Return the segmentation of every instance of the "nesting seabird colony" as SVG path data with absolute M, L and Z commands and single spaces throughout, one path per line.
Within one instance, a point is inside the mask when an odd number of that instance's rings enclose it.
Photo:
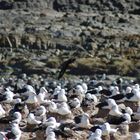
M 24 77 L 12 77 L 6 79 L 2 78 L 0 88 L 0 140 L 21 140 L 25 139 L 24 135 L 29 135 L 26 139 L 47 140 L 71 139 L 80 140 L 81 138 L 84 140 L 95 140 L 122 139 L 126 139 L 139 140 L 140 136 L 139 132 L 140 132 L 140 87 L 139 83 L 133 82 L 130 80 L 124 81 L 123 78 L 118 78 L 111 81 L 107 82 L 106 77 L 99 79 L 90 79 L 86 80 L 82 79 L 70 81 L 71 80 L 52 80 L 44 78 L 40 76 L 42 78 L 34 79 L 24 74 Z M 36 85 L 36 81 L 38 81 Z

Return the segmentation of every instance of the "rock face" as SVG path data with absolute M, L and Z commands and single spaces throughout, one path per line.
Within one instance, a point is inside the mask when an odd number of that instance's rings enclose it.
M 30 9 L 37 8 L 41 9 L 46 8 L 48 8 L 59 11 L 64 11 L 64 12 L 68 11 L 72 11 L 81 12 L 97 10 L 106 11 L 111 11 L 132 12 L 139 14 L 138 10 L 139 10 L 140 3 L 139 0 L 97 0 L 99 1 L 95 0 L 41 0 L 13 0 L 15 1 L 7 0 L 1 0 L 0 3 L 0 9 L 4 10 L 8 9 L 21 8 L 32 8 Z
M 92 65 L 97 68 L 96 71 L 101 71 L 110 66 L 110 70 L 106 70 L 109 72 L 120 73 L 124 68 L 126 72 L 122 73 L 136 73 L 139 69 L 140 47 L 140 4 L 139 0 L 0 0 L 0 51 L 3 52 L 0 58 L 2 60 L 9 59 L 8 62 L 11 58 L 11 52 L 15 52 L 15 57 L 17 54 L 17 49 L 19 54 L 20 52 L 27 54 L 26 51 L 30 53 L 43 53 L 48 52 L 49 59 L 52 58 L 46 66 L 50 66 L 55 68 L 56 64 L 53 57 L 57 57 L 54 59 L 62 59 L 61 56 L 67 57 L 74 54 L 80 58 L 85 57 L 89 57 L 93 56 L 101 59 L 100 64 Z M 84 72 L 88 69 L 91 73 L 91 67 L 87 62 L 86 65 L 80 63 L 76 66 L 82 67 Z M 124 63 L 129 66 L 126 68 L 123 67 L 123 63 Z M 73 71 L 77 70 L 75 65 Z M 51 61 L 54 64 L 50 64 Z M 113 67 L 115 63 L 116 67 Z M 97 69 L 100 67 L 100 70 Z

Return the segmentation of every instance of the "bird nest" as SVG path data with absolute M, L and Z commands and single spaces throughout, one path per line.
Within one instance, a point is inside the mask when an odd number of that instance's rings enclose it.
M 140 121 L 138 122 L 131 122 L 129 125 L 129 131 L 132 132 L 140 132 Z

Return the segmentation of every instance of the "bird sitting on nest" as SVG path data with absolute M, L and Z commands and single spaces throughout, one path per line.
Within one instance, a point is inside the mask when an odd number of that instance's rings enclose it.
M 34 92 L 29 92 L 29 95 L 26 101 L 25 101 L 27 104 L 29 110 L 32 110 L 36 108 L 39 104 L 36 93 Z
M 100 125 L 96 125 L 90 128 L 89 130 L 92 132 L 94 132 L 98 129 L 102 130 L 102 134 L 105 135 L 103 136 L 115 133 L 118 131 L 118 127 L 117 129 L 111 128 L 110 124 L 107 122 L 103 123 L 105 124 Z
M 101 135 L 102 137 L 102 130 L 100 129 L 96 129 L 95 132 L 90 134 L 88 138 L 88 140 L 102 140 Z
M 7 103 L 11 103 L 13 100 L 14 95 L 15 96 L 13 92 L 9 90 L 11 89 L 7 88 L 6 87 L 6 91 L 2 94 L 0 96 L 0 102 Z
M 124 124 L 129 124 L 131 121 L 131 117 L 128 113 L 124 113 L 121 117 L 118 117 L 111 119 L 108 121 L 110 125 L 111 124 L 117 125 Z
M 98 100 L 96 96 L 92 94 L 88 93 L 86 95 L 85 93 L 85 98 L 83 99 L 82 106 L 89 107 L 87 106 L 96 105 L 98 102 Z
M 83 113 L 82 115 L 75 116 L 74 119 L 74 123 L 75 121 L 76 128 L 86 128 L 84 129 L 89 128 L 93 125 L 90 124 L 89 118 L 90 118 L 88 114 L 87 113 Z
M 12 122 L 10 125 L 12 126 L 5 132 L 1 132 L 1 133 L 4 137 L 4 139 L 2 140 L 20 140 L 21 136 L 21 131 L 19 127 L 19 124 L 15 122 Z
M 81 105 L 80 100 L 77 98 L 73 98 L 75 99 L 70 99 L 69 103 L 68 103 L 71 109 L 75 108 L 79 108 Z
M 46 119 L 46 112 L 47 112 L 46 108 L 42 105 L 40 106 L 34 110 L 30 112 L 33 113 L 34 113 L 36 119 L 40 121 L 45 121 Z
M 37 96 L 38 101 L 40 104 L 44 104 L 48 103 L 48 98 L 49 100 L 50 95 L 46 89 L 44 88 L 46 87 L 41 87 L 40 90 L 39 94 Z
M 48 104 L 48 111 L 51 113 L 57 113 L 58 109 L 57 108 L 57 104 L 55 102 L 51 101 L 49 101 Z
M 54 100 L 56 102 L 67 102 L 67 98 L 65 89 L 62 89 L 58 92 L 59 93 L 53 96 L 55 97 L 51 100 Z
M 6 113 L 1 104 L 0 105 L 0 118 L 6 117 L 5 116 Z
M 57 112 L 58 114 L 63 116 L 64 115 L 70 115 L 71 113 L 71 111 L 67 103 L 65 102 L 63 102 L 57 105 L 58 111 Z
M 0 123 L 4 123 L 17 122 L 19 124 L 22 118 L 21 113 L 18 112 L 14 112 L 14 113 L 4 117 L 0 119 Z
M 116 105 L 116 103 L 114 99 L 109 99 L 107 100 L 102 102 L 96 105 L 97 108 L 102 109 L 109 109 L 114 105 Z
M 41 121 L 36 119 L 35 115 L 33 113 L 29 113 L 29 114 L 26 120 L 27 120 L 27 124 L 26 129 L 28 131 L 32 131 L 33 129 L 34 128 L 39 124 L 43 123 Z
M 138 133 L 133 133 L 132 136 L 132 140 L 140 140 L 140 134 Z
M 57 140 L 56 137 L 55 133 L 52 131 L 53 132 L 49 132 L 46 138 L 46 140 Z

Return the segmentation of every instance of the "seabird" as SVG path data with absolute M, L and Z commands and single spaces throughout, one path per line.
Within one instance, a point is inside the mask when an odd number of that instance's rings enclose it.
M 58 80 L 63 76 L 66 70 L 69 66 L 71 63 L 75 62 L 76 58 L 71 58 L 65 61 L 61 64 L 61 71 L 60 71 L 58 76 Z
M 87 128 L 91 127 L 91 125 L 89 119 L 89 115 L 86 113 L 83 114 L 78 116 L 76 116 L 74 117 L 74 121 L 76 125 L 77 128 Z
M 13 108 L 13 110 L 12 108 L 9 112 L 9 114 L 13 114 L 15 112 L 20 112 L 20 113 L 24 112 L 25 109 L 27 109 L 27 107 L 25 103 L 23 102 L 18 102 L 20 103 L 16 103 Z
M 35 89 L 30 85 L 24 85 L 23 88 L 18 90 L 14 91 L 14 93 L 18 93 L 22 95 L 23 96 L 29 96 L 30 91 L 31 92 L 34 92 L 35 94 Z
M 6 91 L 1 95 L 0 96 L 0 102 L 11 103 L 13 101 L 14 93 L 13 92 L 8 89 L 10 88 L 6 88 Z
M 46 112 L 47 112 L 46 108 L 42 105 L 38 107 L 34 112 L 35 117 L 37 120 L 44 121 L 46 120 Z
M 119 117 L 123 115 L 123 114 L 119 109 L 118 105 L 113 105 L 110 110 L 109 112 L 109 116 L 110 115 L 114 117 Z
M 102 137 L 102 130 L 100 129 L 96 129 L 94 133 L 91 133 L 89 137 L 88 136 L 88 140 L 102 140 L 101 135 Z
M 110 125 L 111 124 L 117 125 L 124 124 L 129 124 L 131 121 L 131 116 L 127 113 L 124 114 L 120 117 L 118 117 L 111 119 L 108 121 Z
M 132 89 L 132 92 L 125 95 L 127 101 L 138 102 L 140 101 L 140 92 L 138 90 L 134 89 Z
M 20 112 L 16 112 L 13 114 L 14 120 L 11 121 L 18 124 L 21 122 L 22 119 L 22 116 Z
M 93 94 L 88 93 L 84 96 L 86 97 L 83 99 L 82 105 L 86 106 L 90 106 L 92 104 L 96 105 L 98 102 L 98 101 L 97 97 Z
M 54 132 L 52 131 L 53 132 L 49 132 L 47 136 L 46 140 L 57 140 Z
M 38 102 L 41 104 L 48 103 L 48 102 L 47 98 L 48 100 L 50 96 L 48 92 L 45 88 L 46 87 L 41 87 L 40 90 L 40 92 L 37 96 Z
M 97 108 L 102 109 L 109 109 L 114 105 L 116 105 L 116 103 L 114 99 L 109 99 L 107 100 L 102 102 L 96 105 Z
M 133 133 L 132 136 L 132 140 L 140 140 L 140 134 L 138 133 Z
M 113 99 L 117 102 L 123 102 L 125 99 L 125 95 L 121 93 L 122 94 L 117 94 L 110 97 L 109 98 Z
M 0 132 L 0 140 L 8 140 L 4 133 L 5 132 Z
M 62 102 L 62 104 L 61 102 L 57 108 L 58 108 L 57 114 L 58 113 L 60 115 L 66 115 L 71 114 L 71 109 L 70 111 L 69 107 L 66 102 Z
M 112 92 L 112 95 L 115 95 L 120 94 L 118 86 L 114 86 L 114 88 Z
M 73 108 L 79 108 L 81 105 L 80 100 L 77 98 L 73 98 L 75 99 L 71 99 L 69 103 L 70 108 L 72 109 Z
M 88 88 L 88 87 L 86 83 L 82 83 L 82 85 L 81 85 L 83 89 L 85 95 L 86 92 L 87 94 Z
M 35 128 L 34 127 L 34 131 L 41 130 L 46 130 L 46 135 L 47 135 L 49 131 L 53 129 L 53 131 L 55 127 L 56 128 L 60 126 L 60 123 L 57 123 L 55 118 L 53 117 L 49 117 L 48 119 L 40 124 L 38 124 L 40 125 Z M 47 130 L 47 128 L 48 128 L 48 129 Z
M 10 131 L 6 132 L 5 136 L 9 139 L 20 140 L 21 136 L 21 131 L 19 127 L 19 124 L 14 122 L 15 123 L 11 123 L 11 127 Z
M 102 135 L 108 135 L 114 133 L 116 133 L 118 129 L 117 127 L 117 129 L 111 128 L 110 124 L 108 122 L 104 123 L 101 127 L 102 133 Z
M 53 96 L 57 95 L 60 91 L 61 90 L 61 86 L 58 86 L 54 89 Z
M 111 128 L 110 124 L 107 122 L 101 125 L 96 125 L 90 128 L 89 130 L 93 132 L 94 132 L 98 129 L 102 130 L 102 135 L 106 135 L 110 134 L 115 133 L 117 132 L 118 128 L 117 129 Z
M 99 91 L 99 94 L 102 95 L 107 96 L 111 96 L 112 94 L 113 93 L 109 90 L 107 89 L 103 89 Z
M 73 89 L 73 92 L 71 96 L 73 96 L 79 99 L 81 104 L 83 100 L 84 97 L 85 99 L 85 91 L 82 86 L 78 84 L 79 85 L 75 85 L 77 86 Z M 70 95 L 70 94 L 69 93 L 69 95 Z
M 29 113 L 28 117 L 27 118 L 27 123 L 33 125 L 37 125 L 42 123 L 42 122 L 36 119 L 34 114 L 33 113 Z
M 28 98 L 25 102 L 29 104 L 33 104 L 38 103 L 38 101 L 37 96 L 35 92 L 29 92 L 29 94 Z
M 58 110 L 57 107 L 56 103 L 52 101 L 49 101 L 48 104 L 48 108 L 49 112 L 53 113 L 57 113 Z
M 67 98 L 66 94 L 65 89 L 61 89 L 59 93 L 58 94 L 54 96 L 54 100 L 58 101 L 59 102 L 67 102 Z
M 0 118 L 4 117 L 6 113 L 1 104 L 0 105 Z

